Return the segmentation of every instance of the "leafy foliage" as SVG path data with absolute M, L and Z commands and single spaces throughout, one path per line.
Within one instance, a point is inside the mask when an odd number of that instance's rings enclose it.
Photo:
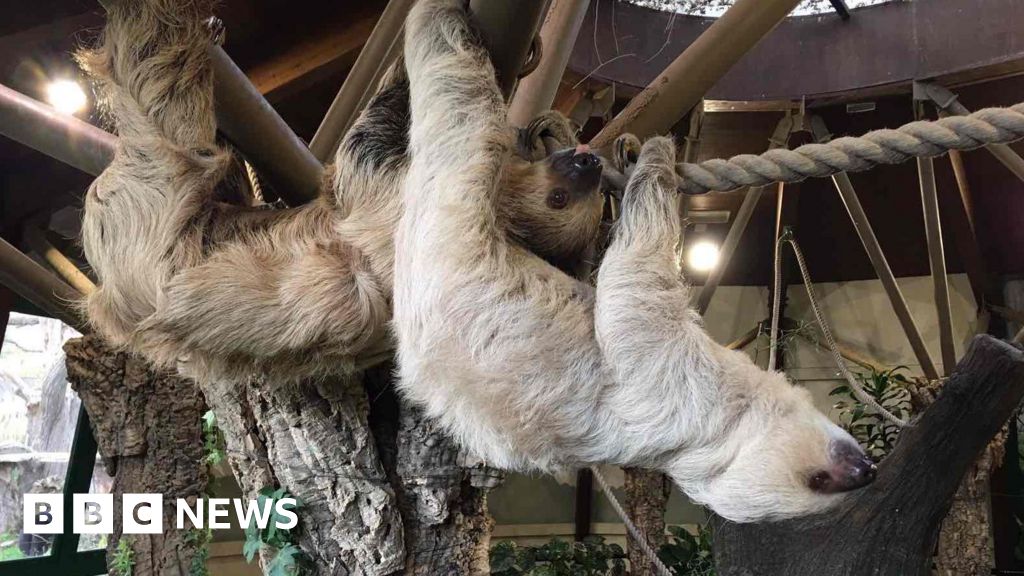
M 294 498 L 296 502 L 295 506 L 288 504 L 281 506 L 293 513 L 303 506 L 301 500 L 287 492 L 285 488 L 266 487 L 257 494 L 257 505 L 262 510 L 266 506 L 270 508 L 269 520 L 266 527 L 260 530 L 253 517 L 245 528 L 246 539 L 243 548 L 243 553 L 248 563 L 252 562 L 263 548 L 267 547 L 276 551 L 266 570 L 267 576 L 299 576 L 308 560 L 296 543 L 296 529 L 278 529 L 277 524 L 286 522 L 287 518 L 281 515 L 276 506 L 277 501 L 286 498 Z
M 131 548 L 127 539 L 123 538 L 118 541 L 116 549 L 110 560 L 111 573 L 117 576 L 132 576 L 134 566 L 135 562 L 134 557 L 134 552 Z
M 622 576 L 626 575 L 624 559 L 625 554 L 622 548 L 616 544 L 606 544 L 603 538 L 598 536 L 590 536 L 579 542 L 568 542 L 558 539 L 554 539 L 540 547 L 521 546 L 509 541 L 498 542 L 490 551 L 491 576 Z
M 223 435 L 216 422 L 216 417 L 212 410 L 208 410 L 202 417 L 202 428 L 204 443 L 204 459 L 206 464 L 210 466 L 215 466 L 221 463 L 226 459 L 225 440 Z
M 698 534 L 694 535 L 681 526 L 669 526 L 670 537 L 667 543 L 662 546 L 658 553 L 659 559 L 677 576 L 715 576 L 715 568 L 712 547 L 712 533 L 710 528 L 707 524 L 698 526 Z
M 209 545 L 212 540 L 212 530 L 207 527 L 206 529 L 192 529 L 185 535 L 184 539 L 186 544 L 196 546 L 196 553 L 193 557 L 189 570 L 189 576 L 209 576 L 207 565 L 209 557 Z
M 899 428 L 855 398 L 849 386 L 845 384 L 832 390 L 829 395 L 840 398 L 832 407 L 839 412 L 839 422 L 858 442 L 871 457 L 877 460 L 888 454 L 894 447 L 899 434 Z M 908 369 L 904 366 L 899 366 L 888 370 L 856 375 L 866 393 L 893 414 L 903 419 L 909 419 L 912 407 L 907 386 L 911 381 L 900 372 Z

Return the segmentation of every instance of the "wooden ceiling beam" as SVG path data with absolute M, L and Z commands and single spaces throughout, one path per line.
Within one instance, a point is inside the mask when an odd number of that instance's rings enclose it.
M 325 27 L 321 32 L 296 44 L 283 53 L 246 71 L 247 75 L 259 91 L 271 102 L 278 101 L 287 96 L 310 86 L 329 72 L 352 63 L 367 40 L 379 16 L 378 11 L 357 14 L 343 26 L 334 25 Z

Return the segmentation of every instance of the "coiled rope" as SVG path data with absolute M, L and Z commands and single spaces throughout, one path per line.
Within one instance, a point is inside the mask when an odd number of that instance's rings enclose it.
M 788 243 L 793 249 L 815 319 L 840 372 L 847 382 L 854 396 L 861 402 L 895 425 L 902 428 L 907 426 L 907 422 L 887 410 L 864 390 L 849 371 L 835 341 L 830 328 L 822 313 L 802 252 L 791 232 L 787 230 L 778 238 L 775 251 L 774 274 L 775 279 L 770 338 L 769 370 L 772 371 L 776 368 L 781 306 L 781 256 L 784 245 Z
M 837 173 L 863 171 L 881 164 L 896 164 L 918 157 L 935 157 L 952 150 L 970 150 L 993 144 L 1007 144 L 1024 138 L 1024 102 L 1007 108 L 990 108 L 979 110 L 967 116 L 951 116 L 932 121 L 915 121 L 896 129 L 881 129 L 856 137 L 841 137 L 826 143 L 807 144 L 791 150 L 781 148 L 769 150 L 760 155 L 739 155 L 729 159 L 714 159 L 695 164 L 681 163 L 676 166 L 681 191 L 690 194 L 701 194 L 711 191 L 727 191 L 749 186 L 756 187 L 778 182 L 793 183 L 812 177 L 827 177 Z

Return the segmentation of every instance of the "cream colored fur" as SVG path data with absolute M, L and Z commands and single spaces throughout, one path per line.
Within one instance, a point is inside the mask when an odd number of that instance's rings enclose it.
M 405 186 L 405 208 L 396 237 L 394 329 L 398 340 L 402 392 L 440 422 L 459 442 L 492 465 L 506 469 L 556 471 L 602 462 L 665 470 L 686 493 L 728 519 L 739 521 L 784 518 L 824 510 L 839 497 L 815 493 L 807 486 L 812 473 L 832 466 L 831 446 L 854 441 L 814 408 L 806 391 L 791 386 L 783 375 L 758 369 L 743 353 L 727 350 L 710 339 L 689 303 L 689 292 L 677 266 L 674 249 L 679 235 L 678 202 L 674 181 L 675 147 L 669 139 L 655 138 L 646 143 L 625 194 L 622 219 L 600 269 L 596 288 L 574 279 L 537 257 L 497 225 L 506 183 L 505 170 L 514 145 L 505 127 L 506 111 L 487 55 L 468 24 L 462 0 L 420 0 L 407 21 L 405 51 L 411 89 L 411 163 Z
M 207 381 L 239 379 L 261 371 L 283 381 L 347 369 L 358 354 L 387 345 L 392 281 L 393 233 L 402 210 L 401 190 L 408 162 L 405 150 L 408 105 L 402 70 L 393 73 L 340 147 L 332 176 L 316 201 L 298 208 L 277 211 L 218 202 L 218 190 L 232 185 L 224 179 L 233 160 L 230 152 L 216 141 L 211 72 L 207 52 L 211 33 L 203 23 L 212 14 L 213 0 L 138 0 L 112 3 L 103 39 L 96 49 L 79 55 L 84 68 L 91 74 L 120 138 L 113 163 L 92 185 L 86 197 L 82 236 L 85 253 L 99 280 L 99 288 L 85 303 L 91 325 L 112 343 L 142 354 L 161 366 L 177 366 L 182 373 Z M 501 203 L 501 224 L 549 257 L 569 259 L 596 234 L 602 205 L 597 194 L 562 211 L 549 210 L 543 201 L 558 178 L 547 163 L 508 159 L 508 176 L 515 184 Z

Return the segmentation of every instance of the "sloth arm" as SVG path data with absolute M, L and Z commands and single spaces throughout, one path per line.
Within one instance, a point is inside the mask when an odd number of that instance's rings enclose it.
M 618 384 L 614 389 L 612 404 L 626 421 L 642 426 L 660 428 L 659 436 L 666 450 L 715 431 L 702 416 L 710 414 L 721 406 L 717 392 L 720 379 L 721 348 L 706 333 L 696 312 L 689 305 L 690 291 L 680 273 L 675 247 L 680 236 L 679 197 L 675 183 L 675 145 L 669 138 L 651 138 L 643 147 L 638 164 L 628 183 L 613 241 L 606 252 L 598 273 L 595 316 L 596 334 L 605 361 Z M 658 398 L 659 402 L 636 402 L 635 398 Z
M 395 328 L 398 336 L 403 391 L 436 418 L 463 444 L 495 465 L 511 468 L 553 468 L 613 458 L 595 430 L 612 426 L 594 415 L 602 388 L 608 382 L 593 335 L 593 291 L 508 239 L 495 220 L 500 170 L 513 149 L 504 106 L 488 55 L 469 28 L 461 1 L 420 1 L 407 22 L 405 51 L 411 89 L 411 166 L 405 189 L 406 205 L 397 236 L 395 291 Z

